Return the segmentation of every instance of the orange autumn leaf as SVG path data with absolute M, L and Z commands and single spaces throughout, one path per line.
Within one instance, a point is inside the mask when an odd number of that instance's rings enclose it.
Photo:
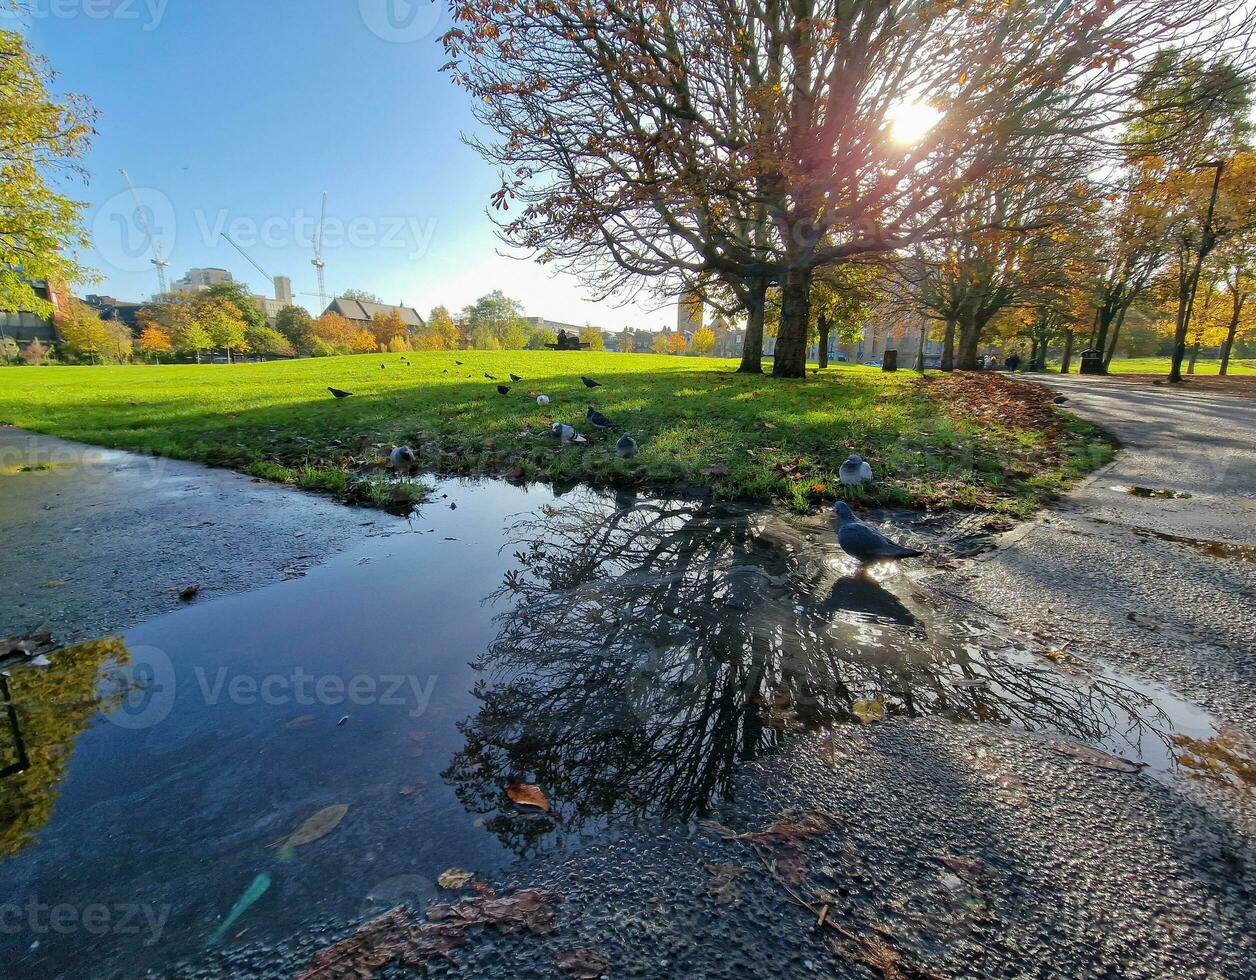
M 538 786 L 526 784 L 512 784 L 506 787 L 506 794 L 514 802 L 521 805 L 536 807 L 547 812 L 551 809 L 549 801 Z

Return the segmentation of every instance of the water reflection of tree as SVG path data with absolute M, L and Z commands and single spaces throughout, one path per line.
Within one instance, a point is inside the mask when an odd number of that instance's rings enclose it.
M 46 668 L 19 667 L 9 670 L 4 718 L 0 726 L 0 770 L 8 774 L 0 779 L 0 857 L 15 854 L 32 842 L 34 835 L 49 819 L 78 735 L 88 727 L 95 713 L 116 707 L 121 695 L 102 698 L 97 685 L 101 668 L 110 663 L 124 666 L 130 658 L 121 638 L 110 638 L 72 646 L 50 655 L 51 665 Z
M 1052 664 L 982 649 L 978 644 L 942 640 L 893 593 L 866 576 L 835 578 L 831 552 L 774 516 L 717 509 L 699 502 L 651 501 L 608 508 L 595 499 L 580 498 L 520 519 L 509 530 L 518 564 L 491 599 L 512 604 L 498 616 L 499 636 L 475 666 L 486 675 L 474 691 L 482 706 L 460 725 L 466 743 L 445 773 L 468 810 L 492 815 L 488 825 L 508 845 L 526 852 L 558 822 L 568 831 L 612 816 L 621 819 L 656 813 L 692 818 L 728 792 L 735 766 L 778 742 L 786 731 L 853 721 L 856 701 L 877 697 L 892 714 L 926 714 L 1058 730 L 1092 741 L 1148 724 L 1149 701 L 1102 678 L 1085 685 Z M 527 817 L 502 806 L 501 787 L 516 778 L 537 782 L 556 805 L 551 818 Z M 954 679 L 987 678 L 988 687 L 955 687 Z

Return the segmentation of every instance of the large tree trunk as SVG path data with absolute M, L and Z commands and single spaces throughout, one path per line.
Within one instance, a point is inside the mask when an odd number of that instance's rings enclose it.
M 809 295 L 811 276 L 811 268 L 791 267 L 786 271 L 781 289 L 781 314 L 774 357 L 773 376 L 783 378 L 805 378 L 807 342 L 809 322 Z
M 741 361 L 736 373 L 762 374 L 763 333 L 767 284 L 766 279 L 759 277 L 753 279 L 748 283 L 747 308 L 747 326 Z
M 1105 305 L 1098 310 L 1094 341 L 1091 348 L 1101 351 L 1106 350 L 1111 327 L 1117 312 Z
M 1065 375 L 1069 374 L 1074 343 L 1074 335 L 1072 330 L 1065 330 L 1065 347 L 1062 357 L 1060 373 Z
M 1243 301 L 1237 293 L 1231 318 L 1228 326 L 1225 340 L 1222 346 L 1219 370 L 1219 376 L 1226 376 L 1228 371 L 1228 365 L 1236 338 L 1237 330 L 1242 311 Z
M 1124 307 L 1119 313 L 1111 333 L 1110 342 L 1106 350 L 1101 349 L 1104 355 L 1102 365 L 1102 373 L 1107 374 L 1117 346 L 1120 334 L 1128 309 L 1128 307 Z
M 830 324 L 826 315 L 822 314 L 817 318 L 817 324 L 819 340 L 818 357 L 818 365 L 820 369 L 825 369 L 828 365 L 828 348 L 830 329 Z
M 1197 340 L 1192 347 L 1189 357 L 1187 372 L 1188 375 L 1194 375 L 1198 356 L 1200 348 L 1200 341 Z
M 943 351 L 940 366 L 940 370 L 949 372 L 954 370 L 955 362 L 955 336 L 957 323 L 955 318 L 949 316 L 945 323 L 945 328 L 943 344 Z
M 1174 341 L 1173 359 L 1168 380 L 1174 383 L 1182 381 L 1181 366 L 1186 350 L 1186 339 L 1203 263 L 1215 244 L 1212 228 L 1212 222 L 1224 164 L 1218 162 L 1207 212 L 1203 226 L 1200 244 L 1195 258 L 1194 267 L 1185 289 L 1179 288 L 1179 310 Z
M 960 336 L 959 350 L 956 365 L 959 370 L 977 371 L 977 351 L 979 346 L 982 324 L 975 318 L 969 318 L 962 325 Z

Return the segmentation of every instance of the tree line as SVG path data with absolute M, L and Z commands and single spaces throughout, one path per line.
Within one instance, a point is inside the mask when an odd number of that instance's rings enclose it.
M 816 323 L 816 288 L 832 271 L 871 266 L 883 279 L 886 302 L 907 302 L 932 323 L 948 367 L 975 368 L 982 341 L 1005 329 L 1041 339 L 1067 326 L 1105 352 L 1130 297 L 1175 265 L 1174 360 L 1181 361 L 1206 259 L 1242 222 L 1221 225 L 1221 200 L 1243 201 L 1245 135 L 1235 123 L 1246 105 L 1254 26 L 1241 0 L 1112 0 L 1067 4 L 1044 0 L 997 4 L 895 0 L 768 0 L 451 0 L 454 27 L 443 36 L 451 78 L 466 90 L 485 134 L 471 142 L 504 176 L 492 200 L 504 241 L 578 276 L 601 297 L 647 290 L 665 296 L 695 295 L 736 307 L 747 326 L 742 371 L 761 372 L 762 338 L 777 307 L 774 375 L 801 379 Z M 897 133 L 894 118 L 929 111 L 936 119 L 915 133 Z M 1163 251 L 1140 254 L 1149 232 Z M 1095 317 L 1091 335 L 1078 325 Z

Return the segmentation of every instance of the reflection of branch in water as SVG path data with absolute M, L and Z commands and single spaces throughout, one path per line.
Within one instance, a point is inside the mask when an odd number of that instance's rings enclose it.
M 96 712 L 112 710 L 120 700 L 115 696 L 102 695 L 98 687 L 99 672 L 107 663 L 125 665 L 131 654 L 119 637 L 75 645 L 50 654 L 51 665 L 45 668 L 19 668 L 10 672 L 9 681 L 4 692 L 10 717 L 16 720 L 11 731 L 0 727 L 0 766 L 10 773 L 0 781 L 0 857 L 15 854 L 32 841 L 34 833 L 49 819 L 78 735 L 87 728 Z M 28 765 L 21 769 L 14 767 L 20 753 L 29 756 Z
M 777 743 L 784 731 L 853 721 L 856 700 L 880 696 L 890 712 L 1053 729 L 1090 741 L 1143 731 L 1149 700 L 1106 679 L 1082 685 L 1052 665 L 936 636 L 900 598 L 866 576 L 837 579 L 822 589 L 828 554 L 775 516 L 723 510 L 692 501 L 653 501 L 612 508 L 585 496 L 522 518 L 509 529 L 518 564 L 488 601 L 511 603 L 498 617 L 499 636 L 476 665 L 486 675 L 475 690 L 481 708 L 460 724 L 466 742 L 445 774 L 468 809 L 494 815 L 488 824 L 508 845 L 524 851 L 537 844 L 556 821 L 572 831 L 590 821 L 665 813 L 688 819 L 729 793 L 735 765 Z M 501 808 L 501 786 L 520 777 L 541 784 L 556 806 L 552 818 L 529 818 Z M 987 686 L 955 687 L 956 677 L 985 678 Z

